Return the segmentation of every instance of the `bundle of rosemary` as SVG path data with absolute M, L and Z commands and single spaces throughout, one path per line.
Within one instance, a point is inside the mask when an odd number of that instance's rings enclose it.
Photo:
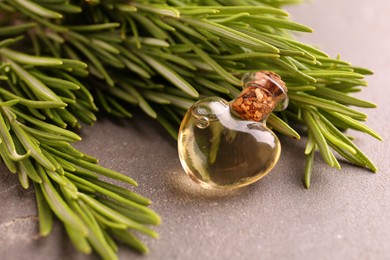
M 158 235 L 147 226 L 160 224 L 160 217 L 147 207 L 151 202 L 140 195 L 99 179 L 101 175 L 135 185 L 135 181 L 129 177 L 97 165 L 96 159 L 75 149 L 71 144 L 82 139 L 75 133 L 81 123 L 92 124 L 96 119 L 95 113 L 100 109 L 116 117 L 132 117 L 131 111 L 138 107 L 147 115 L 158 120 L 173 137 L 177 137 L 177 128 L 186 110 L 201 96 L 236 97 L 242 84 L 238 78 L 245 72 L 268 70 L 280 74 L 289 89 L 290 105 L 286 111 L 272 114 L 268 120 L 268 125 L 280 133 L 299 139 L 299 135 L 288 123 L 297 122 L 307 127 L 305 184 L 309 188 L 313 158 L 317 149 L 327 164 L 333 167 L 340 168 L 335 152 L 354 164 L 376 171 L 375 166 L 342 130 L 350 128 L 367 133 L 380 140 L 380 136 L 363 124 L 366 115 L 348 106 L 374 108 L 375 104 L 349 96 L 368 84 L 362 78 L 371 71 L 350 64 L 337 58 L 331 58 L 320 50 L 292 39 L 290 31 L 311 32 L 310 28 L 290 21 L 280 6 L 300 2 L 294 0 L 124 0 L 1 0 L 0 8 L 0 156 L 10 172 L 17 173 L 21 184 L 26 189 L 33 185 L 36 193 L 41 236 L 50 234 L 54 215 L 62 221 L 71 241 L 80 252 L 89 253 L 94 249 L 104 259 L 116 259 L 116 240 L 123 241 L 142 253 L 148 249 L 133 233 L 140 232 L 154 237 Z

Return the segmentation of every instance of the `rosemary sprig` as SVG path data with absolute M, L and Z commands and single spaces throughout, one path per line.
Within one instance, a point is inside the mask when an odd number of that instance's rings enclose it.
M 53 221 L 53 214 L 64 223 L 65 228 L 76 248 L 85 253 L 91 253 L 93 247 L 104 259 L 116 259 L 116 246 L 108 234 L 117 234 L 119 240 L 122 240 L 140 252 L 147 252 L 147 247 L 135 237 L 134 231 L 144 233 L 152 237 L 158 236 L 148 225 L 157 225 L 161 222 L 159 216 L 147 207 L 151 202 L 140 195 L 98 179 L 101 175 L 137 186 L 136 182 L 127 176 L 97 165 L 97 160 L 73 148 L 71 143 L 81 140 L 79 136 L 66 128 L 68 124 L 78 128 L 77 116 L 86 123 L 93 123 L 94 117 L 79 117 L 80 113 L 93 115 L 96 110 L 92 97 L 87 88 L 72 76 L 72 69 L 84 70 L 88 67 L 79 61 L 56 58 L 33 56 L 5 48 L 0 49 L 2 60 L 0 64 L 2 79 L 0 94 L 0 131 L 1 135 L 0 154 L 4 162 L 10 171 L 18 174 L 22 186 L 27 189 L 32 181 L 36 192 L 40 225 L 40 234 L 45 237 L 51 232 Z
M 97 165 L 97 160 L 75 149 L 71 144 L 82 139 L 71 130 L 80 128 L 80 123 L 93 124 L 98 107 L 114 116 L 131 118 L 133 108 L 138 107 L 149 116 L 158 120 L 173 137 L 177 137 L 177 127 L 186 111 L 198 97 L 215 95 L 231 99 L 238 95 L 241 83 L 238 78 L 244 73 L 261 70 L 271 70 L 281 75 L 289 89 L 290 104 L 286 112 L 270 115 L 268 125 L 280 133 L 300 140 L 300 135 L 289 124 L 292 120 L 307 127 L 305 183 L 309 188 L 314 158 L 317 149 L 328 165 L 340 168 L 335 152 L 356 165 L 376 171 L 375 165 L 342 131 L 350 128 L 367 133 L 380 140 L 379 135 L 362 123 L 367 115 L 349 106 L 373 108 L 375 104 L 349 96 L 367 84 L 363 76 L 372 73 L 367 69 L 356 67 L 345 61 L 332 58 L 318 49 L 292 39 L 290 31 L 312 32 L 310 28 L 290 21 L 281 5 L 300 2 L 293 0 L 193 0 L 77 1 L 3 0 L 0 5 L 0 155 L 10 171 L 18 174 L 22 186 L 28 188 L 31 180 L 36 190 L 42 236 L 50 234 L 53 213 L 62 221 L 71 240 L 81 252 L 90 253 L 94 248 L 103 258 L 114 259 L 117 247 L 111 237 L 115 237 L 143 253 L 148 250 L 133 234 L 133 230 L 156 236 L 147 226 L 160 223 L 159 217 L 147 207 L 150 201 L 138 195 L 98 179 L 102 175 L 135 185 L 131 178 Z

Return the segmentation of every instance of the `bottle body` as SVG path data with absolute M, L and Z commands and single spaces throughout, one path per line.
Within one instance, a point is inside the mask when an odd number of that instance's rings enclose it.
M 231 113 L 229 104 L 224 99 L 213 97 L 215 98 L 207 98 L 197 102 L 187 113 L 180 127 L 178 144 L 180 161 L 187 174 L 195 181 L 205 188 L 211 188 L 228 189 L 241 187 L 252 183 L 258 180 L 267 174 L 274 166 L 278 160 L 280 155 L 280 142 L 274 133 L 266 127 L 265 123 L 243 120 L 235 116 Z

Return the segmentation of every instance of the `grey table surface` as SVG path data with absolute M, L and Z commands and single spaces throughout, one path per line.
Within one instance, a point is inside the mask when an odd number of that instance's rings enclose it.
M 376 259 L 390 259 L 390 183 L 389 166 L 390 150 L 388 143 L 390 136 L 390 88 L 389 84 L 390 68 L 390 2 L 385 0 L 360 1 L 354 0 L 318 0 L 302 5 L 288 8 L 294 20 L 305 24 L 315 29 L 315 34 L 299 36 L 302 41 L 313 43 L 334 57 L 340 53 L 344 59 L 358 65 L 371 68 L 377 74 L 368 78 L 370 86 L 358 95 L 378 104 L 378 109 L 365 111 L 369 116 L 367 124 L 383 136 L 384 142 L 377 141 L 367 135 L 352 132 L 357 138 L 356 142 L 374 161 L 380 169 L 377 175 L 342 162 L 342 171 L 327 167 L 321 160 L 317 158 L 311 189 L 303 189 L 302 174 L 304 168 L 303 143 L 281 137 L 283 148 L 281 158 L 274 171 L 256 184 L 234 192 L 205 192 L 193 184 L 183 172 L 177 156 L 176 145 L 155 122 L 138 116 L 130 122 L 118 123 L 103 118 L 93 127 L 86 127 L 80 132 L 84 140 L 77 146 L 82 150 L 101 159 L 101 164 L 134 177 L 141 185 L 136 191 L 152 199 L 152 208 L 162 215 L 163 224 L 156 229 L 160 235 L 160 240 L 144 238 L 152 252 L 146 256 L 140 256 L 123 246 L 119 249 L 120 259 Z M 53 233 L 47 238 L 39 238 L 35 204 L 33 191 L 21 189 L 14 175 L 9 174 L 2 166 L 0 173 L 0 259 L 96 259 L 97 255 L 87 256 L 77 253 L 69 242 L 60 224 L 56 224 Z

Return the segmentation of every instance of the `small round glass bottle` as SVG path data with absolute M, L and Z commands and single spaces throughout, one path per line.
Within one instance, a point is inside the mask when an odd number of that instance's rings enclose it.
M 243 75 L 244 89 L 238 97 L 230 102 L 218 97 L 211 97 L 199 100 L 187 112 L 180 126 L 178 146 L 180 161 L 186 173 L 196 182 L 205 188 L 230 189 L 248 185 L 262 178 L 276 165 L 280 155 L 280 143 L 277 137 L 266 125 L 266 119 L 273 110 L 283 110 L 288 106 L 287 89 L 284 83 L 277 74 L 265 71 Z

